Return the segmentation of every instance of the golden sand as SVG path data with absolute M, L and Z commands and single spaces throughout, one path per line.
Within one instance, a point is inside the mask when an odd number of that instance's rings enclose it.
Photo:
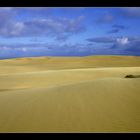
M 124 78 L 125 76 L 130 74 L 135 75 L 140 75 L 140 57 L 124 56 L 91 56 L 89 57 L 74 57 L 70 58 L 56 57 L 43 57 L 26 59 L 24 58 L 1 60 L 0 63 L 0 132 L 140 132 L 140 78 Z

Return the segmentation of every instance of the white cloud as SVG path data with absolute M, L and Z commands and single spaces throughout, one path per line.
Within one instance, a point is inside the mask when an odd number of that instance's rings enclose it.
M 125 45 L 129 43 L 129 41 L 127 37 L 123 37 L 121 38 L 117 38 L 117 43 L 122 44 L 120 45 Z
M 0 50 L 2 51 L 5 50 L 3 51 L 8 50 L 10 49 L 10 48 L 6 46 L 0 46 Z
M 22 51 L 25 52 L 27 51 L 27 48 L 22 48 Z
M 78 33 L 82 33 L 80 32 L 85 31 L 84 25 L 82 23 L 84 16 L 79 16 L 79 17 L 72 19 L 66 18 L 60 17 L 62 18 L 40 18 L 32 19 L 28 21 L 21 22 L 12 20 L 8 20 L 8 17 L 6 20 L 3 18 L 4 21 L 6 21 L 6 24 L 2 24 L 2 22 L 0 22 L 0 36 L 9 37 L 13 37 L 30 36 L 49 36 L 53 37 L 57 39 L 58 38 L 65 38 L 65 39 L 72 35 Z
M 10 34 L 15 36 L 20 34 L 24 29 L 25 28 L 24 23 L 20 22 L 18 22 L 14 23 L 14 25 L 12 27 L 11 33 Z

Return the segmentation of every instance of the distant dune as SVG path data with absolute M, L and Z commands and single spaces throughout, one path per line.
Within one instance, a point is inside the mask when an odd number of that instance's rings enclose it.
M 107 67 L 139 67 L 140 65 L 140 57 L 138 56 L 89 56 L 85 57 L 39 57 L 21 58 L 16 58 L 10 59 L 0 60 L 0 67 L 1 65 L 0 72 L 1 74 L 8 73 L 26 72 L 39 71 L 50 70 L 65 69 L 69 69 L 88 68 Z
M 140 75 L 140 57 L 130 56 L 89 56 L 87 57 L 49 57 L 27 58 L 19 58 L 3 60 L 0 60 L 0 132 L 140 132 L 140 78 L 136 75 Z M 125 78 L 126 75 L 134 75 L 138 78 Z

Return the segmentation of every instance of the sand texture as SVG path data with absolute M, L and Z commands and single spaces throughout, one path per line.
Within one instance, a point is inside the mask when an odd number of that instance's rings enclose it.
M 125 78 L 126 75 L 140 75 L 140 57 L 132 56 L 89 56 L 87 57 L 48 57 L 26 58 L 19 58 L 0 60 L 0 132 L 140 132 L 140 78 Z

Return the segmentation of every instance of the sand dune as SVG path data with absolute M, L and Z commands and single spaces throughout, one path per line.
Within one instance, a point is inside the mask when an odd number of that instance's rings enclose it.
M 68 69 L 90 68 L 107 67 L 139 67 L 140 65 L 140 57 L 134 56 L 89 56 L 85 57 L 40 57 L 22 58 L 17 58 L 4 60 L 0 60 L 0 74 L 8 74 L 20 72 L 28 72 L 49 70 Z
M 4 74 L 0 75 L 0 90 L 4 90 L 17 89 L 28 88 L 45 87 L 56 86 L 66 84 L 77 83 L 81 81 L 86 81 L 93 80 L 97 79 L 102 78 L 116 77 L 121 78 L 125 77 L 125 75 L 133 73 L 134 74 L 140 74 L 140 67 L 127 67 L 121 68 L 123 67 L 118 67 L 116 68 L 96 68 L 80 69 L 76 69 L 58 70 L 38 71 L 34 72 L 28 72 L 12 74 Z
M 139 132 L 140 128 L 140 109 L 139 111 L 140 103 L 140 89 L 139 87 L 140 79 L 127 80 L 120 78 L 106 78 L 104 79 L 100 79 L 88 82 L 83 82 L 76 84 L 65 85 L 56 87 L 46 88 L 27 89 L 23 90 L 11 91 L 4 92 L 0 94 L 0 110 L 1 114 L 0 119 L 0 125 L 1 123 L 0 131 L 13 132 L 117 132 L 133 132 L 131 131 Z
M 50 58 L 46 57 L 36 58 L 23 58 L 4 60 L 0 61 L 0 84 L 0 132 L 140 132 L 140 78 L 124 78 L 125 76 L 130 74 L 135 75 L 140 75 L 140 57 L 108 56 L 90 56 L 92 57 L 76 58 L 67 58 Z M 48 62 L 45 61 L 51 61 L 47 67 Z

